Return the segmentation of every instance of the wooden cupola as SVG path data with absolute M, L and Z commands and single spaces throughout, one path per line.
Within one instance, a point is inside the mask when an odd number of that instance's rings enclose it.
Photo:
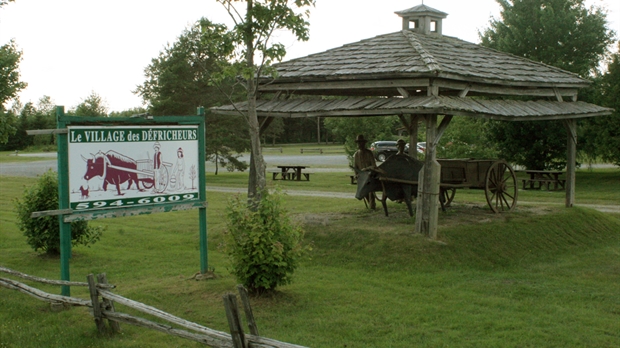
M 410 30 L 427 35 L 431 35 L 432 34 L 442 36 L 442 20 L 448 16 L 448 14 L 425 5 L 422 4 L 409 9 L 395 12 L 398 16 L 402 17 L 402 30 Z

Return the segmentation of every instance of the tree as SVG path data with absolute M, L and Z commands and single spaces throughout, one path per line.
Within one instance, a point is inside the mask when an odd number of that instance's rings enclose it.
M 438 157 L 447 158 L 497 158 L 497 153 L 495 147 L 484 137 L 480 137 L 480 132 L 485 130 L 488 125 L 488 123 L 481 119 L 470 117 L 456 117 L 451 120 L 450 126 L 446 130 L 441 139 L 438 148 Z
M 83 99 L 82 102 L 72 109 L 67 112 L 67 115 L 76 116 L 97 116 L 108 117 L 108 108 L 105 101 L 96 92 L 92 91 L 90 95 Z
M 495 0 L 501 5 L 501 20 L 492 19 L 489 27 L 479 34 L 482 45 L 551 65 L 588 77 L 595 73 L 597 68 L 608 52 L 608 47 L 613 40 L 615 33 L 607 28 L 606 12 L 600 7 L 585 8 L 584 0 Z M 535 169 L 547 169 L 565 166 L 566 132 L 562 122 L 543 121 L 545 122 L 509 122 L 493 123 L 489 130 L 489 138 L 497 142 L 500 154 L 508 160 Z
M 268 128 L 262 133 L 263 139 L 263 144 L 267 145 L 268 138 L 270 138 L 274 146 L 276 141 L 285 130 L 284 125 L 284 120 L 278 117 L 273 119 Z
M 227 60 L 233 52 L 232 35 L 224 25 L 215 24 L 206 19 L 202 18 L 189 28 L 185 30 L 173 44 L 166 47 L 151 63 L 145 70 L 146 81 L 133 92 L 140 95 L 148 106 L 150 113 L 154 115 L 187 115 L 195 114 L 197 106 L 211 107 L 224 104 L 230 100 L 239 101 L 242 95 L 235 89 L 235 81 L 231 78 L 219 78 L 229 65 Z M 217 115 L 206 112 L 206 158 L 216 164 L 216 175 L 220 166 L 232 165 L 232 169 L 245 170 L 246 164 L 238 160 L 239 153 L 249 149 L 248 133 L 241 116 L 233 117 Z M 214 75 L 218 76 L 218 85 L 213 85 Z
M 260 129 L 256 109 L 256 102 L 258 91 L 258 78 L 275 72 L 268 68 L 272 62 L 282 60 L 286 53 L 284 45 L 280 43 L 271 43 L 272 35 L 275 31 L 285 30 L 289 31 L 299 40 L 306 41 L 309 37 L 309 23 L 304 19 L 310 15 L 307 8 L 315 4 L 315 0 L 216 0 L 223 5 L 235 23 L 233 30 L 235 34 L 235 42 L 240 58 L 229 72 L 229 76 L 242 76 L 245 82 L 248 110 L 243 115 L 247 121 L 249 128 L 252 160 L 248 188 L 248 197 L 260 199 L 259 194 L 266 187 L 265 164 L 262 155 L 260 139 Z M 233 5 L 237 2 L 246 2 L 245 14 Z M 295 10 L 302 10 L 297 14 Z
M 19 71 L 19 64 L 22 58 L 22 52 L 18 50 L 15 43 L 12 39 L 9 43 L 0 47 L 0 144 L 6 143 L 11 135 L 15 133 L 16 129 L 14 128 L 10 119 L 11 116 L 5 113 L 5 103 L 9 100 L 16 97 L 20 90 L 24 89 L 28 85 L 24 82 L 19 81 L 20 76 Z M 7 3 L 3 1 L 0 5 L 4 5 Z
M 595 80 L 595 84 L 590 90 L 590 95 L 584 96 L 587 101 L 615 109 L 615 113 L 609 116 L 592 118 L 587 120 L 584 124 L 582 137 L 583 149 L 591 159 L 600 158 L 605 161 L 620 165 L 620 42 L 619 44 L 619 51 L 612 55 L 612 59 L 605 74 Z
M 32 145 L 36 145 L 44 148 L 54 144 L 55 137 L 51 134 L 31 136 L 27 135 L 27 130 L 40 129 L 51 129 L 56 128 L 55 111 L 54 103 L 49 96 L 43 96 L 36 104 L 29 102 L 24 105 L 17 103 L 14 104 L 12 109 L 9 113 L 11 116 L 11 121 L 16 130 L 16 132 L 8 137 L 6 143 L 0 146 L 0 150 L 22 150 Z
M 146 108 L 140 107 L 134 107 L 136 108 L 131 108 L 126 110 L 120 111 L 114 111 L 110 112 L 109 117 L 129 117 L 137 115 L 146 114 L 147 112 Z

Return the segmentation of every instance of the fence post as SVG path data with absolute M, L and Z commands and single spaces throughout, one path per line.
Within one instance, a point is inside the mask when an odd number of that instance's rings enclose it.
M 100 304 L 99 302 L 98 293 L 94 279 L 93 273 L 87 276 L 87 281 L 89 285 L 90 294 L 92 305 L 94 319 L 98 330 L 101 333 L 105 333 L 105 324 L 103 321 Z
M 233 294 L 227 294 L 223 296 L 225 308 L 226 313 L 229 325 L 231 336 L 234 348 L 247 348 L 243 331 L 243 327 L 242 327 L 235 295 Z
M 247 291 L 243 285 L 239 284 L 237 287 L 243 306 L 246 317 L 251 334 L 255 336 L 259 336 L 258 329 L 254 318 Z
M 102 308 L 106 310 L 111 312 L 115 312 L 114 302 L 110 300 L 103 298 L 102 304 Z M 113 333 L 118 333 L 121 331 L 119 322 L 112 320 L 108 318 L 108 323 Z M 108 284 L 106 273 L 102 273 L 97 275 L 98 281 L 98 283 L 103 284 Z

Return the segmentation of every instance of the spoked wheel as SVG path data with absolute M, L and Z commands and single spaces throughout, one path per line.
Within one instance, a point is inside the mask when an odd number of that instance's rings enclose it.
M 449 207 L 451 202 L 453 201 L 456 192 L 456 188 L 449 188 L 445 189 L 441 189 L 440 191 L 444 201 L 443 205 L 445 206 L 443 207 Z
M 156 169 L 159 171 L 159 175 L 157 184 L 155 188 L 156 193 L 161 193 L 165 191 L 169 183 L 169 175 L 168 170 L 166 166 L 162 165 L 160 169 Z
M 510 165 L 503 161 L 496 161 L 487 171 L 485 183 L 485 194 L 487 202 L 491 209 L 496 213 L 508 211 L 512 211 L 516 207 L 518 191 L 516 175 Z

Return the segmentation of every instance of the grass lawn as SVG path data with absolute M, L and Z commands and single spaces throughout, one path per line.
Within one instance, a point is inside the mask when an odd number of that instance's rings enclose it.
M 440 215 L 439 241 L 432 241 L 412 233 L 413 222 L 403 205 L 391 202 L 389 219 L 381 211 L 369 212 L 354 198 L 287 196 L 287 209 L 306 230 L 306 241 L 314 249 L 295 274 L 293 283 L 280 289 L 275 295 L 251 299 L 261 336 L 312 347 L 620 347 L 620 216 L 583 208 L 563 209 L 563 192 L 519 191 L 521 201 L 559 203 L 554 205 L 521 204 L 515 213 L 495 215 L 484 204 L 484 191 L 459 190 L 455 198 L 455 207 Z M 231 194 L 208 191 L 209 267 L 214 267 L 218 278 L 206 281 L 188 280 L 199 268 L 197 211 L 181 212 L 94 221 L 90 223 L 107 226 L 101 241 L 90 248 L 74 247 L 71 263 L 71 280 L 84 281 L 87 274 L 106 272 L 117 293 L 217 330 L 229 331 L 221 296 L 235 290 L 236 281 L 227 271 L 228 263 L 221 250 L 226 202 Z M 44 303 L 16 291 L 0 288 L 0 347 L 199 347 L 196 343 L 124 324 L 122 333 L 114 337 L 100 336 L 85 307 L 55 313 Z M 35 179 L 0 176 L 0 265 L 26 273 L 58 280 L 60 260 L 33 252 L 16 226 L 12 201 Z M 577 203 L 620 204 L 620 173 L 616 170 L 578 171 Z M 268 182 L 288 189 L 334 192 L 354 192 L 344 173 L 315 173 L 311 182 Z M 208 186 L 244 187 L 247 183 L 247 173 L 223 173 L 207 177 Z M 86 289 L 73 288 L 72 296 L 88 298 Z M 59 288 L 26 282 L 49 292 L 59 293 Z

